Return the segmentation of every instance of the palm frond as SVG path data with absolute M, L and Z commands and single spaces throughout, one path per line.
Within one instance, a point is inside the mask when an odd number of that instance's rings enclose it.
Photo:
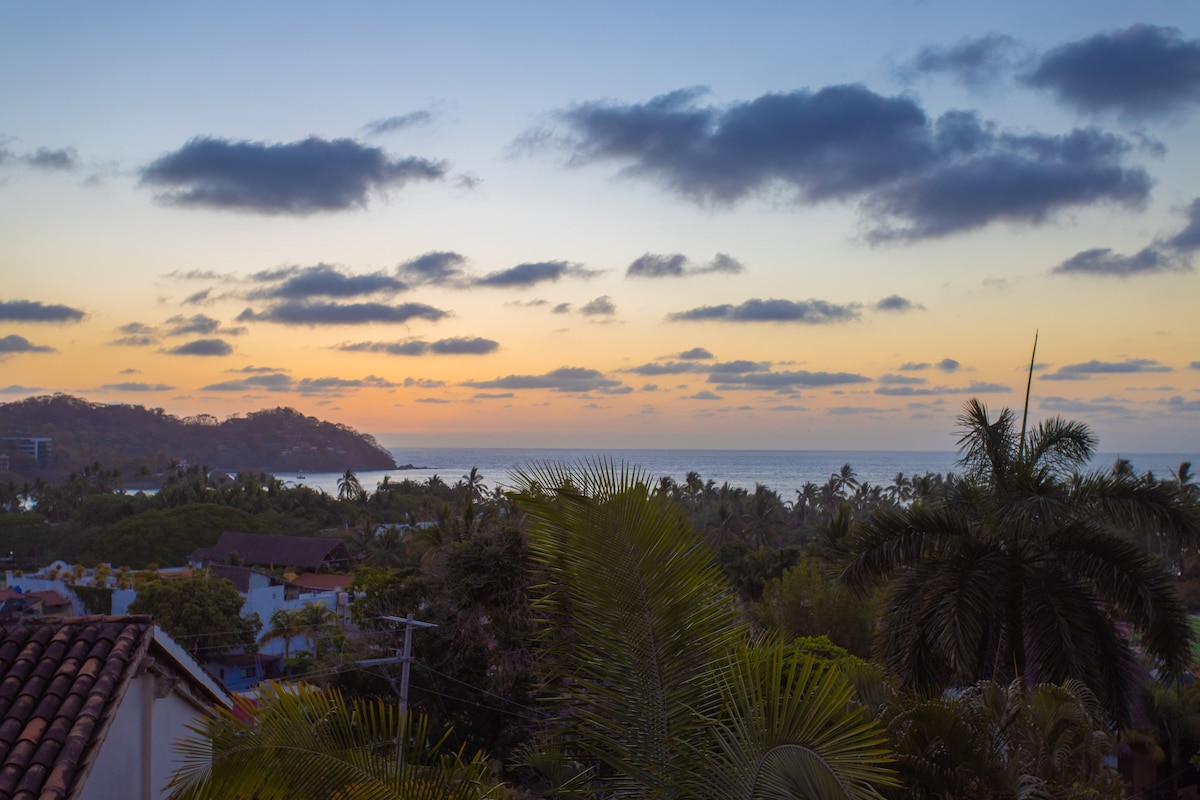
M 898 786 L 883 728 L 855 702 L 853 686 L 834 667 L 783 643 L 773 642 L 754 647 L 739 648 L 716 666 L 716 679 L 722 699 L 722 713 L 713 728 L 715 744 L 710 767 L 696 774 L 695 795 L 712 798 L 880 798 L 879 788 Z

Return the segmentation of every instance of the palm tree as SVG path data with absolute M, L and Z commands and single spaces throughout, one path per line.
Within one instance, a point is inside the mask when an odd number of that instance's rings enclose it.
M 1090 460 L 1096 441 L 1085 425 L 1056 418 L 1042 422 L 1034 431 L 1017 433 L 1015 415 L 1006 408 L 993 420 L 980 402 L 971 399 L 959 419 L 961 462 L 968 472 L 941 503 L 915 501 L 910 507 L 877 512 L 852 544 L 852 557 L 841 578 L 860 591 L 891 582 L 878 656 L 911 686 L 965 685 L 986 678 L 1014 679 L 1020 686 L 1076 678 L 1097 695 L 1113 719 L 1124 720 L 1131 690 L 1132 650 L 1111 616 L 1115 614 L 1142 634 L 1142 647 L 1168 677 L 1179 676 L 1188 664 L 1191 635 L 1184 606 L 1170 577 L 1126 536 L 1140 525 L 1173 530 L 1193 539 L 1200 524 L 1194 510 L 1180 506 L 1177 495 L 1155 483 L 1097 473 L 1082 476 L 1072 471 Z
M 701 546 L 683 507 L 652 488 L 654 479 L 637 469 L 594 461 L 574 468 L 550 464 L 518 475 L 518 503 L 530 520 L 529 551 L 547 579 L 539 604 L 547 619 L 547 687 L 556 711 L 546 744 L 567 746 L 572 760 L 596 767 L 594 788 L 617 797 L 667 798 L 794 797 L 879 798 L 878 787 L 894 784 L 880 727 L 867 718 L 844 678 L 781 642 L 764 641 L 752 646 L 750 631 L 710 549 Z
M 956 694 L 898 699 L 883 711 L 897 754 L 899 766 L 913 798 L 980 798 L 984 800 L 1007 800 L 1011 798 L 1044 798 L 1122 796 L 1119 776 L 1101 761 L 1115 744 L 1103 721 L 1103 709 L 1082 683 L 1040 684 L 1027 690 L 1016 683 L 1006 686 L 985 680 Z
M 363 490 L 359 481 L 355 473 L 352 469 L 347 469 L 342 476 L 339 477 L 337 482 L 338 494 L 338 499 L 342 501 L 350 500 L 355 501 L 359 500 L 363 495 Z
M 285 663 L 290 656 L 290 642 L 295 639 L 306 635 L 307 627 L 301 610 L 295 609 L 278 608 L 272 615 L 269 622 L 270 626 L 261 639 L 262 644 L 282 639 L 284 645 L 284 657 Z
M 484 800 L 500 796 L 501 788 L 489 780 L 487 765 L 479 755 L 467 760 L 458 755 L 439 754 L 423 718 L 402 719 L 397 708 L 378 700 L 348 700 L 334 689 L 319 690 L 300 685 L 265 684 L 256 704 L 240 700 L 235 711 L 222 710 L 193 729 L 194 734 L 177 745 L 180 765 L 168 785 L 174 800 L 220 797 L 293 798 L 300 800 L 354 797 L 363 800 Z

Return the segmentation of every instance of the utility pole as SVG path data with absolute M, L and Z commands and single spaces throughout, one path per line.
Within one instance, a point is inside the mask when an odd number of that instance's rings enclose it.
M 403 747 L 406 735 L 408 704 L 408 693 L 411 665 L 414 659 L 411 654 L 412 643 L 410 634 L 414 628 L 428 628 L 439 627 L 434 623 L 415 620 L 411 612 L 405 618 L 394 616 L 382 616 L 378 618 L 391 622 L 404 624 L 404 634 L 401 652 L 393 657 L 363 660 L 355 662 L 358 666 L 378 666 L 398 663 L 402 665 L 401 685 L 398 692 L 400 713 L 400 733 L 398 741 L 398 755 L 403 763 Z

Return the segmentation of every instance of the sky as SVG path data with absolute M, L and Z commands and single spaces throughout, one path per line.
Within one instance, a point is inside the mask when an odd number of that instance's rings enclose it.
M 993 410 L 1022 409 L 1036 334 L 1029 417 L 1086 421 L 1105 452 L 1200 452 L 1200 8 L 1193 0 L 1012 2 L 641 2 L 59 3 L 0 3 L 0 403 L 55 393 L 221 418 L 284 405 L 373 434 L 386 446 L 953 450 L 962 404 L 974 396 Z

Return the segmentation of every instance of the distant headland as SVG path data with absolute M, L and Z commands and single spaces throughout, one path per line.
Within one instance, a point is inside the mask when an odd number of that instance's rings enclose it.
M 372 437 L 341 424 L 317 419 L 290 408 L 280 407 L 232 416 L 222 421 L 208 414 L 179 418 L 160 409 L 127 404 L 101 404 L 61 393 L 0 404 L 0 471 L 28 479 L 61 477 L 98 463 L 107 469 L 117 469 L 123 481 L 149 480 L 172 464 L 201 464 L 226 472 L 255 471 L 283 474 L 305 471 L 318 472 L 384 470 L 398 468 L 393 456 Z

